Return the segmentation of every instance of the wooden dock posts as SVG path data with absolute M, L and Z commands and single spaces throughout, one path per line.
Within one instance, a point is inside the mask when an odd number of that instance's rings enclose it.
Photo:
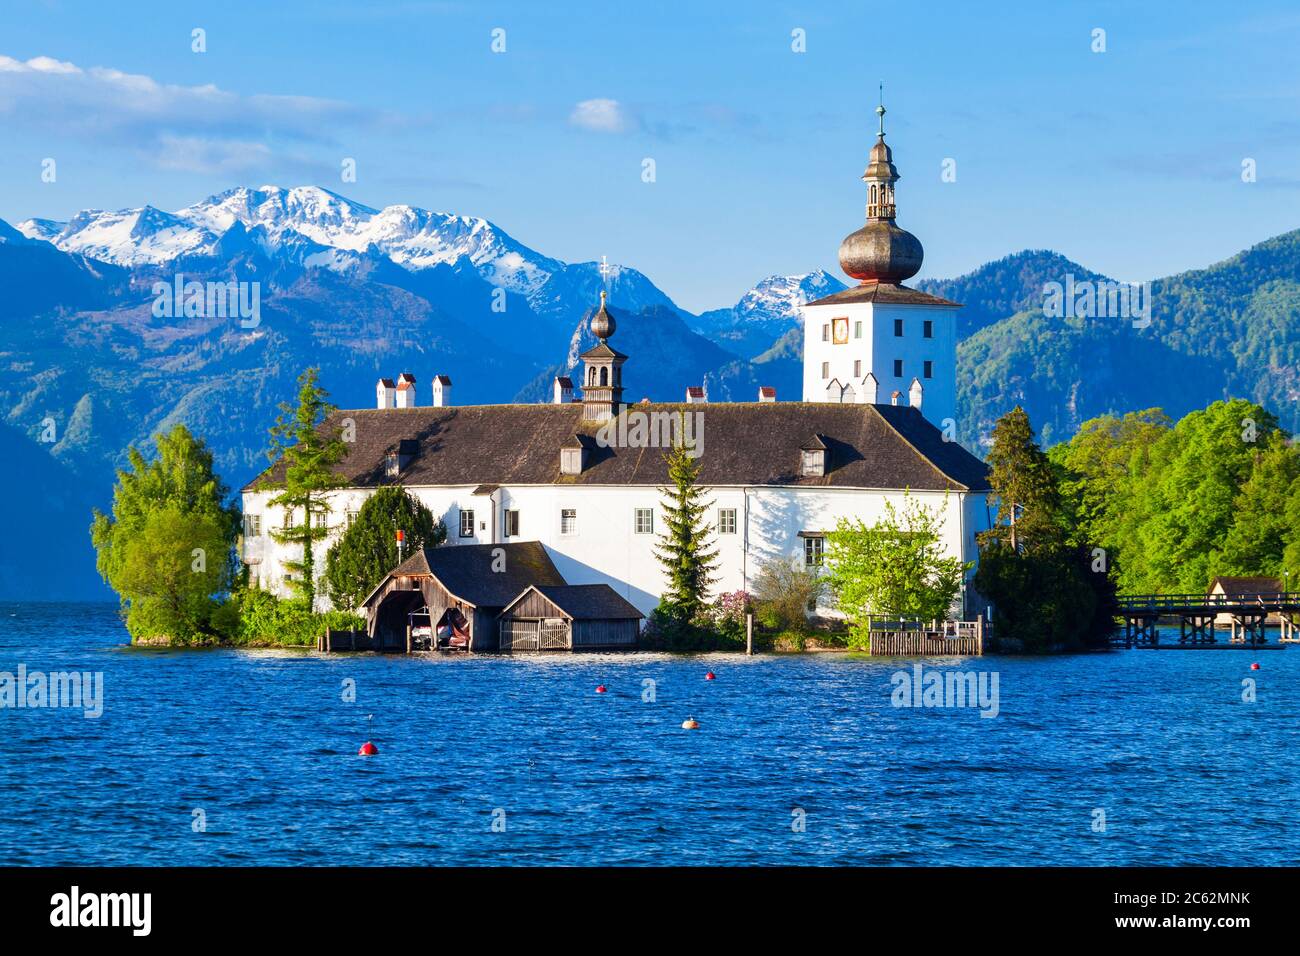
M 1123 639 L 1115 642 L 1127 647 L 1180 647 L 1191 648 L 1220 646 L 1253 647 L 1267 645 L 1269 627 L 1279 627 L 1278 645 L 1300 643 L 1299 630 L 1293 617 L 1300 612 L 1300 592 L 1276 592 L 1236 596 L 1192 594 L 1142 595 L 1123 596 L 1119 599 L 1118 616 L 1122 616 L 1125 623 Z M 1177 642 L 1161 644 L 1157 630 L 1160 619 L 1179 621 L 1179 636 Z M 1228 618 L 1229 639 L 1225 645 L 1219 643 L 1216 633 L 1216 624 L 1223 615 Z
M 351 651 L 368 650 L 372 649 L 373 643 L 369 635 L 363 631 L 328 628 L 317 638 L 316 650 L 322 652 Z

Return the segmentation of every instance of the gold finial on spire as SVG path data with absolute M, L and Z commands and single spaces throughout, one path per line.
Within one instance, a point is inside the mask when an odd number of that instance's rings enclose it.
M 886 110 L 883 104 L 883 81 L 881 81 L 879 86 L 880 94 L 879 104 L 876 110 L 879 120 L 879 127 L 878 136 L 883 138 L 885 134 L 883 125 L 883 121 Z
M 601 290 L 600 294 L 602 307 L 604 307 L 606 303 L 607 295 L 607 290 Z

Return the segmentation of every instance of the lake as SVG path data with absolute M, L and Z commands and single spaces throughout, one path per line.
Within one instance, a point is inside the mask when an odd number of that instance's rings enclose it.
M 465 659 L 228 650 L 175 651 L 131 649 L 113 606 L 0 604 L 0 673 L 102 672 L 103 715 L 87 719 L 82 708 L 0 708 L 0 864 L 289 865 L 575 865 L 772 864 L 825 865 L 1154 864 L 1274 865 L 1300 863 L 1300 824 L 1292 804 L 1300 788 L 1300 652 L 1131 651 L 1046 658 L 993 657 L 922 662 L 925 669 L 983 672 L 985 691 L 997 684 L 996 717 L 976 707 L 895 707 L 892 697 L 914 663 L 840 656 L 604 655 Z M 1245 678 L 1257 680 L 1255 703 L 1242 702 Z M 367 738 L 379 746 L 378 757 L 356 756 Z

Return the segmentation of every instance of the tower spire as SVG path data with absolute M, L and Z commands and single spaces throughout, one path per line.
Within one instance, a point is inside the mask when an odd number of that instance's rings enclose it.
M 879 87 L 879 104 L 875 112 L 877 113 L 879 124 L 878 137 L 883 140 L 885 132 L 883 123 L 886 110 L 883 103 L 883 81 L 881 81 Z

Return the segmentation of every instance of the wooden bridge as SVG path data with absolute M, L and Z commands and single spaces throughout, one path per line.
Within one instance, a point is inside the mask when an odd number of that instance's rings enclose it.
M 1300 612 L 1300 592 L 1273 592 L 1247 595 L 1163 594 L 1121 596 L 1117 613 L 1125 619 L 1124 635 L 1113 642 L 1128 647 L 1283 647 L 1291 643 L 1300 643 L 1300 628 L 1291 616 Z M 1161 619 L 1179 620 L 1179 637 L 1176 643 L 1160 644 L 1157 626 Z M 1266 640 L 1269 627 L 1278 627 L 1278 643 L 1270 646 Z M 1221 643 L 1216 637 L 1216 625 L 1229 629 L 1229 640 Z

